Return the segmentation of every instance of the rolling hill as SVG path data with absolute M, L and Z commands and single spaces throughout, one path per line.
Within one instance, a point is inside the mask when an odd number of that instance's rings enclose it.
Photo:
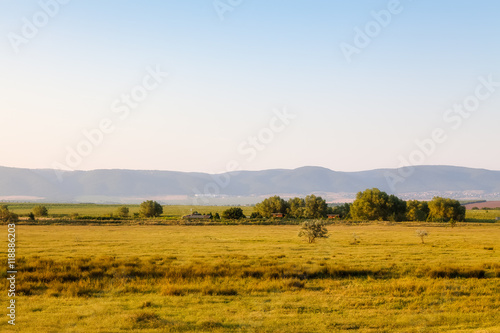
M 500 198 L 500 171 L 449 166 L 415 166 L 411 175 L 405 178 L 400 176 L 407 170 L 397 169 L 381 169 L 357 172 L 341 172 L 319 167 L 304 167 L 292 170 L 278 169 L 259 171 L 243 171 L 214 175 L 203 173 L 196 173 L 165 171 L 128 170 L 56 171 L 48 169 L 28 169 L 0 167 L 0 200 L 60 202 L 139 202 L 144 199 L 151 198 L 162 202 L 189 203 L 197 200 L 201 203 L 249 203 L 260 201 L 261 196 L 278 195 L 302 195 L 318 193 L 334 201 L 351 200 L 358 191 L 374 187 L 407 198 L 431 198 L 435 195 L 443 195 L 463 199 L 491 199 Z M 391 186 L 395 179 L 399 181 Z

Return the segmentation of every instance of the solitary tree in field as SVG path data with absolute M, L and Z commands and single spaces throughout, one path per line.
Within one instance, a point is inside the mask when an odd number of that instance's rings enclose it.
M 140 204 L 140 215 L 144 217 L 156 217 L 160 216 L 163 212 L 163 209 L 161 205 L 155 201 L 148 200 Z
M 46 207 L 41 205 L 38 205 L 33 208 L 33 214 L 37 217 L 44 217 L 48 216 L 48 211 Z
M 416 232 L 417 236 L 421 238 L 422 245 L 424 242 L 424 238 L 428 236 L 428 232 L 424 230 L 416 230 Z
M 301 229 L 298 235 L 300 237 L 306 237 L 306 238 L 310 244 L 311 243 L 315 242 L 316 238 L 327 238 L 328 236 L 328 231 L 326 228 L 324 223 L 320 221 L 307 221 L 302 224 L 302 225 Z

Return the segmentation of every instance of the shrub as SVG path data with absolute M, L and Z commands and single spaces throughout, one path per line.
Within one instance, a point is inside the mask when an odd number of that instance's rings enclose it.
M 163 212 L 163 208 L 162 207 L 158 202 L 149 200 L 149 201 L 142 202 L 140 206 L 140 215 L 147 218 L 152 217 L 156 217 L 160 216 Z
M 14 213 L 9 211 L 8 206 L 4 205 L 2 206 L 0 206 L 0 221 L 9 222 L 14 222 L 18 221 L 18 215 Z
M 128 218 L 129 214 L 129 208 L 125 206 L 122 206 L 118 208 L 116 212 L 116 215 L 121 218 Z
M 425 230 L 416 230 L 416 235 L 421 238 L 422 244 L 424 243 L 424 238 L 428 236 L 428 232 Z
M 139 329 L 140 328 L 158 328 L 164 325 L 165 323 L 158 314 L 157 314 L 153 312 L 139 312 L 129 316 L 129 319 L 133 325 L 133 328 Z
M 255 219 L 262 218 L 264 217 L 258 212 L 252 212 L 250 216 L 251 219 Z
M 48 216 L 48 211 L 46 207 L 41 205 L 38 205 L 33 208 L 33 214 L 37 217 L 44 217 Z
M 316 238 L 326 238 L 328 237 L 327 232 L 328 234 L 328 230 L 326 228 L 324 223 L 320 221 L 307 221 L 302 224 L 302 225 L 301 229 L 298 235 L 300 237 L 306 237 L 309 243 L 314 243 Z
M 225 219 L 238 219 L 245 218 L 245 216 L 242 209 L 238 207 L 233 207 L 226 210 L 222 213 L 222 217 Z

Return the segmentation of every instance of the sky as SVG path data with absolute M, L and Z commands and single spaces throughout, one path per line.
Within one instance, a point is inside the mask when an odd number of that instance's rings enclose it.
M 109 169 L 140 169 L 219 173 L 235 170 L 291 169 L 304 166 L 319 166 L 341 171 L 355 171 L 416 165 L 451 165 L 500 170 L 497 144 L 500 140 L 500 26 L 498 1 L 365 0 L 355 1 L 325 0 L 189 0 L 138 1 L 122 0 L 0 0 L 0 166 L 76 170 Z

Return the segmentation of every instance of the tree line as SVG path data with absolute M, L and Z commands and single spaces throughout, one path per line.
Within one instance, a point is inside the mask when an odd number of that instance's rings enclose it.
M 266 199 L 255 205 L 255 211 L 251 217 L 258 218 L 269 218 L 278 213 L 289 218 L 313 219 L 326 218 L 328 214 L 337 214 L 341 219 L 393 221 L 433 221 L 437 222 L 460 221 L 465 221 L 465 207 L 461 205 L 459 201 L 447 198 L 435 197 L 430 201 L 403 200 L 394 195 L 390 195 L 376 188 L 372 188 L 357 193 L 356 198 L 352 204 L 347 203 L 333 207 L 329 207 L 325 200 L 319 196 L 309 195 L 304 198 L 292 198 L 286 201 L 277 195 Z
M 254 219 L 278 217 L 284 217 L 292 219 L 324 219 L 330 214 L 334 214 L 345 220 L 360 220 L 401 221 L 417 221 L 454 222 L 465 221 L 465 207 L 461 205 L 459 201 L 447 198 L 435 197 L 430 201 L 423 201 L 413 200 L 405 201 L 394 195 L 390 195 L 376 188 L 372 188 L 358 193 L 354 202 L 331 207 L 322 197 L 314 195 L 308 195 L 304 198 L 296 197 L 286 200 L 278 196 L 272 196 L 255 205 L 255 210 L 250 217 Z M 149 200 L 141 203 L 139 209 L 139 213 L 134 213 L 134 217 L 157 218 L 163 214 L 163 206 L 155 201 Z M 231 207 L 222 212 L 220 217 L 218 213 L 214 215 L 208 214 L 214 220 L 224 219 L 229 220 L 234 220 L 246 218 L 241 207 Z M 6 205 L 0 207 L 0 221 L 18 221 L 18 215 L 9 211 Z M 28 217 L 33 220 L 37 217 L 45 217 L 49 215 L 46 206 L 36 205 Z M 129 218 L 129 208 L 121 205 L 113 215 L 117 218 Z

